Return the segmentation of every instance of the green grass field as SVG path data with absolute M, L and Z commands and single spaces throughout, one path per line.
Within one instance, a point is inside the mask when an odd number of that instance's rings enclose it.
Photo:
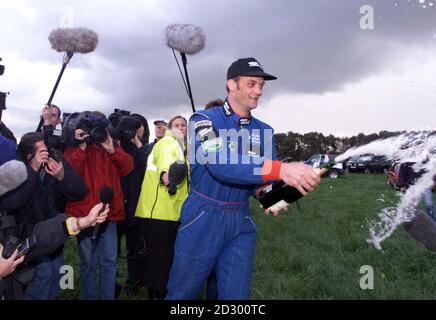
M 436 295 L 436 256 L 418 244 L 400 227 L 391 237 L 382 243 L 383 251 L 379 251 L 365 240 L 369 237 L 368 221 L 375 219 L 382 208 L 393 206 L 399 201 L 398 195 L 386 184 L 386 176 L 381 174 L 347 174 L 335 180 L 324 178 L 318 189 L 300 201 L 301 211 L 292 205 L 289 212 L 275 218 L 264 216 L 256 201 L 252 201 L 252 212 L 257 225 L 257 243 L 251 295 L 251 299 L 279 299 L 283 300 L 298 299 L 434 299 Z M 365 265 L 371 266 L 374 271 L 374 289 L 361 290 L 359 283 L 361 278 L 360 268 Z M 79 271 L 75 240 L 69 240 L 66 246 L 65 255 L 66 263 L 73 265 L 77 278 Z M 78 283 L 75 289 L 62 291 L 61 299 L 79 299 Z M 146 289 L 142 289 L 134 298 L 121 293 L 120 299 L 147 299 Z M 126 268 L 125 260 L 120 260 L 120 283 L 124 279 Z

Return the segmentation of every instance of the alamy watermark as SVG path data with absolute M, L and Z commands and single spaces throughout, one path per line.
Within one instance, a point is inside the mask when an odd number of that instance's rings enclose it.
M 364 265 L 360 267 L 359 273 L 364 275 L 360 278 L 359 284 L 361 289 L 364 290 L 373 290 L 374 288 L 374 270 L 372 266 L 368 265 Z
M 273 129 L 254 129 L 250 130 L 243 128 L 239 130 L 233 129 L 220 129 L 216 131 L 210 126 L 201 127 L 198 131 L 200 122 L 190 121 L 188 128 L 188 156 L 190 164 L 211 165 L 229 165 L 254 165 L 254 175 L 261 175 L 267 173 L 268 168 L 263 167 L 263 173 L 261 167 L 265 159 L 272 159 L 273 155 Z M 207 125 L 207 121 L 203 121 Z
M 62 274 L 62 275 L 59 282 L 60 289 L 65 290 L 73 290 L 74 288 L 74 270 L 72 266 L 70 265 L 64 265 L 60 267 L 59 273 Z
M 375 28 L 374 19 L 374 8 L 370 5 L 364 5 L 360 7 L 360 13 L 364 15 L 360 18 L 359 25 L 362 30 L 372 30 Z

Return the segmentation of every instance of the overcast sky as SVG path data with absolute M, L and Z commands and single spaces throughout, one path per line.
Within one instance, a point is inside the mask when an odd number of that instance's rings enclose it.
M 97 109 L 109 115 L 116 107 L 143 114 L 150 121 L 158 118 L 167 119 L 177 114 L 189 116 L 191 108 L 172 52 L 165 44 L 165 28 L 172 23 L 194 24 L 202 28 L 206 36 L 206 46 L 200 53 L 188 57 L 189 76 L 197 108 L 202 108 L 209 100 L 226 97 L 225 84 L 227 68 L 236 58 L 254 56 L 259 60 L 267 72 L 277 76 L 279 80 L 266 83 L 263 97 L 254 115 L 270 124 L 278 132 L 292 131 L 302 133 L 313 131 L 344 136 L 388 130 L 436 130 L 436 2 L 419 0 L 250 0 L 182 0 L 69 1 L 2 1 L 0 9 L 0 54 L 6 67 L 5 74 L 0 77 L 0 91 L 9 91 L 7 110 L 3 112 L 3 121 L 18 135 L 35 130 L 42 106 L 47 101 L 61 67 L 62 54 L 51 49 L 48 36 L 53 29 L 66 26 L 85 27 L 94 30 L 99 36 L 99 44 L 94 52 L 73 57 L 65 72 L 53 102 L 67 112 Z M 360 23 L 365 14 L 359 11 L 363 5 L 370 5 L 374 11 L 374 29 L 363 30 Z

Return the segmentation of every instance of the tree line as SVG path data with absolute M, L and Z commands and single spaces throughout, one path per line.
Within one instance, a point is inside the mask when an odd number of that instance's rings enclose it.
M 360 132 L 358 135 L 350 137 L 336 137 L 331 134 L 327 136 L 317 132 L 311 132 L 304 134 L 295 133 L 291 131 L 287 133 L 279 133 L 274 135 L 275 139 L 278 160 L 290 157 L 292 160 L 299 161 L 307 160 L 311 155 L 316 154 L 332 153 L 333 154 L 340 154 L 344 152 L 349 148 L 367 144 L 378 139 L 383 139 L 399 135 L 407 131 L 388 132 L 390 131 L 381 131 L 378 133 L 373 133 L 366 135 Z

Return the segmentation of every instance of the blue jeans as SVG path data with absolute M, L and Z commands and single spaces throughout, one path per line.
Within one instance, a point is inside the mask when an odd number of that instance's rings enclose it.
M 113 221 L 102 223 L 96 241 L 91 240 L 95 228 L 89 228 L 83 231 L 77 236 L 78 240 L 80 263 L 81 299 L 97 299 L 97 263 L 99 263 L 100 269 L 100 298 L 104 300 L 111 300 L 115 298 L 115 289 L 117 270 L 117 224 Z
M 60 270 L 64 262 L 63 255 L 63 248 L 59 248 L 52 255 L 39 257 L 34 261 L 37 263 L 34 277 L 30 283 L 29 283 L 25 293 L 25 298 L 29 300 L 55 300 L 60 291 L 60 281 L 61 277 Z

